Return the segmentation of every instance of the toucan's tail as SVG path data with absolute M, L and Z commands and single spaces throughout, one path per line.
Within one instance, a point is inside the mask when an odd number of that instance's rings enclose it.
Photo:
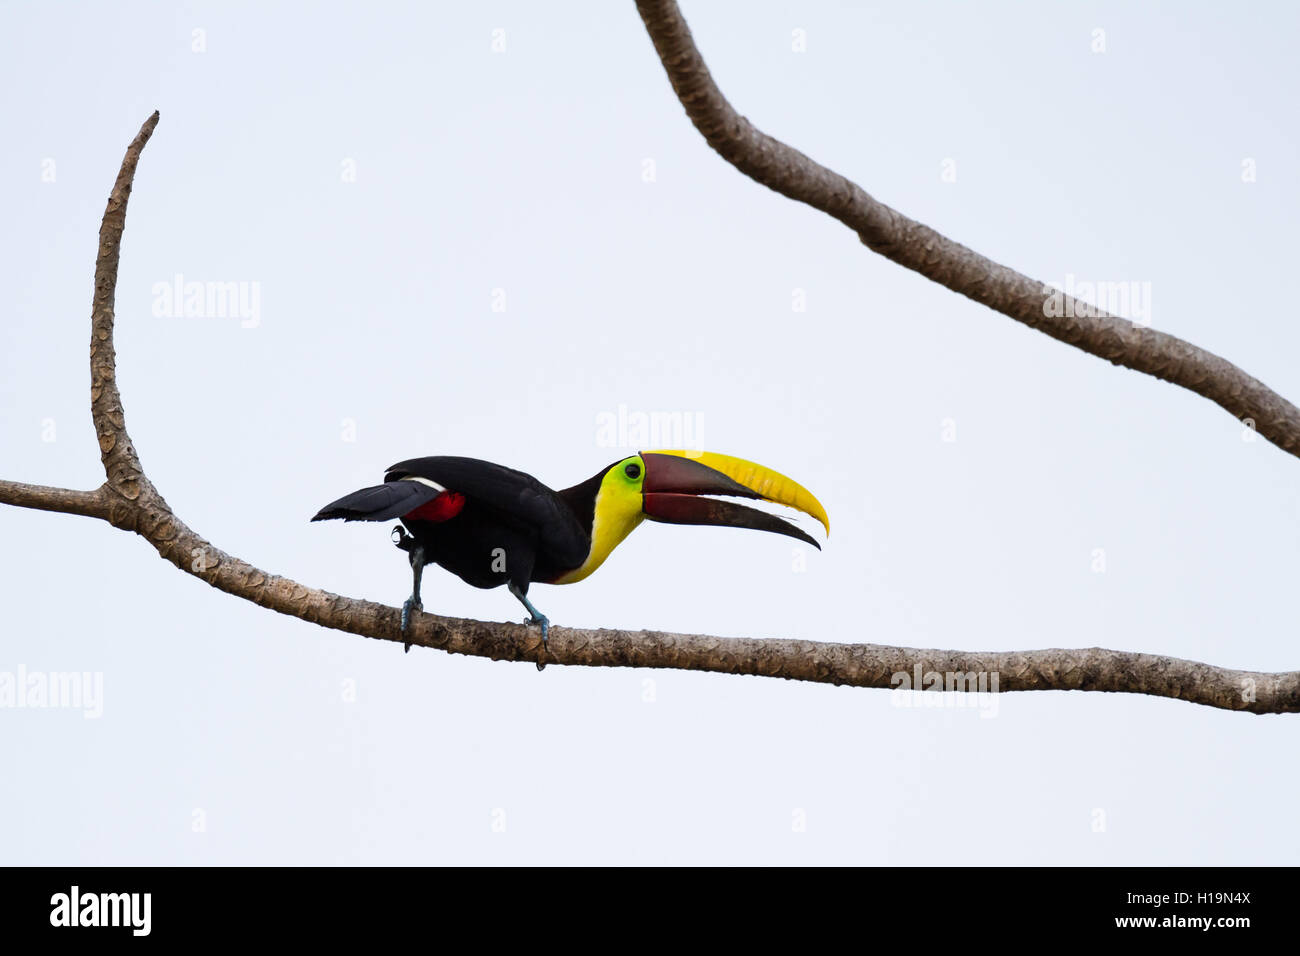
M 346 521 L 386 521 L 403 516 L 438 496 L 442 490 L 417 481 L 398 480 L 356 491 L 323 507 L 311 520 L 342 519 Z

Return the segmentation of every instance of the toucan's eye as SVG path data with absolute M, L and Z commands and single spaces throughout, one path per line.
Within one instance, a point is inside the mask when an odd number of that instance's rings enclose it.
M 625 468 L 625 473 L 629 479 L 635 480 L 639 478 L 641 473 L 641 466 L 635 463 L 630 463 Z

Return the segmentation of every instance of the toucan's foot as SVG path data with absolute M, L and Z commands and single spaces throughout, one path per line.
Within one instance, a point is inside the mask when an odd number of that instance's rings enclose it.
M 536 665 L 538 671 L 542 671 L 545 666 L 545 661 L 549 648 L 548 642 L 549 626 L 549 619 L 543 615 L 535 615 L 526 623 L 530 625 L 540 625 L 542 636 L 542 642 L 539 654 L 539 658 Z
M 405 601 L 402 607 L 401 622 L 401 629 L 404 634 L 408 631 L 413 613 L 423 611 L 422 604 L 418 599 L 413 596 Z M 411 645 L 408 641 L 404 646 L 405 652 L 409 653 L 409 649 Z
M 408 535 L 401 526 L 395 526 L 391 534 L 395 545 L 408 553 L 413 573 L 413 587 L 411 596 L 403 603 L 401 617 L 401 629 L 404 634 L 408 632 L 413 613 L 422 611 L 423 607 L 420 599 L 422 574 L 426 561 L 424 546 L 416 541 L 413 535 Z M 408 653 L 411 645 L 408 640 L 404 645 L 404 652 Z
M 537 663 L 538 671 L 544 669 L 548 649 L 549 619 L 536 608 L 529 600 L 526 594 L 526 584 L 522 587 L 512 581 L 508 586 L 510 591 L 524 606 L 530 614 L 530 619 L 524 622 L 527 625 L 540 625 L 542 634 L 542 642 L 539 648 L 539 657 Z

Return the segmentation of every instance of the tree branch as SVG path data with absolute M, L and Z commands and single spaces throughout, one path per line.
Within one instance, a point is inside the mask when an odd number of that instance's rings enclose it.
M 675 0 L 637 0 L 638 9 L 672 86 L 694 126 L 716 152 L 750 178 L 787 197 L 819 209 L 851 228 L 870 249 L 944 286 L 1061 341 L 1117 364 L 1172 382 L 1213 401 L 1284 450 L 1300 458 L 1300 409 L 1230 362 L 1174 336 L 1101 311 L 993 261 L 874 199 L 855 183 L 760 130 L 734 110 L 712 78 Z M 1062 309 L 1047 309 L 1049 298 L 1066 306 Z
M 922 650 L 876 645 L 700 636 L 644 631 L 551 628 L 549 662 L 584 666 L 669 668 L 774 677 L 867 687 L 905 687 L 899 675 L 918 678 L 916 690 L 960 674 L 959 689 L 1117 691 L 1170 697 L 1227 709 L 1261 713 L 1300 712 L 1300 673 L 1270 674 L 1231 670 L 1172 658 L 1097 649 L 993 653 Z M 88 492 L 0 481 L 0 503 L 98 518 L 142 536 L 168 561 L 222 591 L 312 623 L 368 637 L 500 660 L 535 661 L 541 649 L 538 631 L 519 624 L 493 623 L 423 614 L 415 615 L 409 635 L 401 633 L 399 609 L 321 591 L 261 570 L 220 550 L 190 529 L 173 511 L 148 479 L 128 433 L 117 383 L 113 340 L 115 283 L 127 203 L 140 154 L 158 122 L 157 112 L 148 119 L 128 149 L 104 215 L 96 271 L 91 340 L 92 413 L 107 479 L 101 488 Z
M 0 502 L 33 509 L 107 519 L 108 513 L 107 498 L 102 487 L 93 491 L 80 491 L 0 480 Z

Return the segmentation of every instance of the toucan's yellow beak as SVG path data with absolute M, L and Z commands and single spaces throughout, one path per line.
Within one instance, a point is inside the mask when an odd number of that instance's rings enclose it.
M 818 547 L 816 541 L 793 525 L 766 513 L 735 504 L 696 497 L 703 495 L 719 495 L 760 499 L 792 507 L 819 520 L 829 536 L 829 521 L 824 507 L 806 488 L 786 476 L 753 462 L 731 456 L 692 450 L 662 450 L 640 453 L 645 465 L 643 488 L 643 510 L 650 519 L 672 523 L 725 525 L 777 532 L 804 540 Z

